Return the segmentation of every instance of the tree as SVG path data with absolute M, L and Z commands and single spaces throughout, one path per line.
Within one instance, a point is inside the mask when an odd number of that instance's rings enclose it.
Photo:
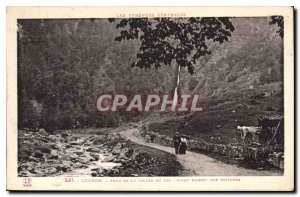
M 118 20 L 116 27 L 117 29 L 121 29 L 120 35 L 115 38 L 116 41 L 140 39 L 141 43 L 137 56 L 136 61 L 132 63 L 131 67 L 138 67 L 142 69 L 148 69 L 152 67 L 159 68 L 162 64 L 170 66 L 174 61 L 177 65 L 177 77 L 176 86 L 174 92 L 174 103 L 178 92 L 178 88 L 180 84 L 180 74 L 181 68 L 187 68 L 190 74 L 194 74 L 194 66 L 199 58 L 211 53 L 207 43 L 210 41 L 221 44 L 228 40 L 234 30 L 231 20 L 227 17 L 192 17 L 190 18 L 131 18 Z M 110 22 L 115 22 L 115 19 L 109 19 Z
M 272 25 L 276 25 L 276 23 L 278 27 L 278 31 L 276 31 L 282 39 L 284 35 L 284 20 L 283 16 L 271 16 L 271 21 L 269 22 L 271 26 Z

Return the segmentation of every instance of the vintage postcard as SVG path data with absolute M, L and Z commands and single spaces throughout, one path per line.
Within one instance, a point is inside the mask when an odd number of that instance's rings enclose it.
M 294 29 L 293 7 L 7 7 L 7 190 L 52 191 L 294 191 Z

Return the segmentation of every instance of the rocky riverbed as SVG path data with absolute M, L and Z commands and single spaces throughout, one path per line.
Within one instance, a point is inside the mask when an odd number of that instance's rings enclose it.
M 36 132 L 32 132 L 20 130 L 18 134 L 18 174 L 22 177 L 77 176 L 92 176 L 96 177 L 107 176 L 175 176 L 179 173 L 181 166 L 173 155 L 168 154 L 162 151 L 154 150 L 148 147 L 137 145 L 125 140 L 116 132 L 102 133 L 84 133 L 87 131 L 59 131 L 51 135 L 43 130 Z M 170 163 L 172 163 L 173 168 L 169 168 Z

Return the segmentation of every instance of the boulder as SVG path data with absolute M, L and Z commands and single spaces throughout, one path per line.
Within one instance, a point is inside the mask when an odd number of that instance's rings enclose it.
M 119 172 L 120 172 L 118 168 L 114 168 L 111 170 L 113 173 L 114 174 L 119 174 Z
M 27 141 L 25 142 L 19 143 L 18 150 L 18 158 L 22 160 L 27 160 L 28 158 L 32 153 L 34 149 L 35 148 L 33 144 Z
M 86 141 L 84 144 L 85 147 L 88 147 L 92 145 L 93 143 L 90 141 Z
M 24 177 L 31 177 L 34 175 L 27 170 L 23 171 L 22 170 L 19 174 L 19 176 Z
M 73 147 L 69 144 L 65 145 L 65 148 L 69 148 Z
M 23 165 L 26 167 L 34 167 L 35 166 L 35 162 L 28 162 Z
M 83 150 L 82 149 L 80 150 L 74 151 L 75 154 L 79 155 L 79 156 L 84 154 Z
M 36 157 L 30 156 L 29 155 L 29 159 L 28 157 L 29 161 L 38 162 L 39 161 Z
M 95 172 L 92 172 L 91 175 L 93 177 L 97 177 L 99 175 Z
M 100 149 L 101 148 L 105 145 L 101 144 L 98 144 L 100 145 L 96 145 L 95 147 Z
M 91 153 L 90 156 L 92 157 L 97 161 L 98 161 L 100 157 L 99 154 L 93 153 Z
M 38 133 L 42 135 L 47 136 L 48 134 L 44 128 L 40 128 L 38 132 Z
M 122 150 L 119 148 L 115 148 L 112 150 L 112 154 L 115 155 L 119 155 L 120 154 Z
M 57 150 L 51 150 L 51 151 L 50 155 L 51 153 L 51 158 L 58 158 L 58 154 L 59 155 Z
M 37 175 L 35 176 L 41 176 L 45 174 L 44 172 L 39 169 L 34 169 L 30 172 Z
M 123 151 L 118 157 L 120 159 L 127 159 L 126 155 Z
M 91 147 L 92 148 L 88 148 L 87 151 L 90 152 L 100 152 L 100 149 L 99 148 Z
M 61 134 L 62 139 L 63 138 L 66 138 L 70 135 L 64 132 L 62 133 Z
M 62 165 L 63 164 L 67 166 L 73 166 L 74 165 L 73 162 L 69 161 L 62 161 Z
M 115 157 L 115 156 L 111 154 L 107 156 L 103 161 L 106 162 L 110 162 L 114 161 Z
M 88 164 L 90 162 L 88 158 L 84 157 L 85 158 L 79 158 L 78 161 L 83 164 Z
M 51 142 L 56 142 L 56 137 L 53 135 L 49 135 L 48 137 Z
M 67 163 L 63 163 L 61 164 L 60 164 L 56 167 L 57 171 L 61 171 L 66 172 L 71 170 L 71 166 Z
M 38 158 L 42 158 L 44 154 L 39 150 L 35 150 L 33 154 L 33 156 Z
M 31 172 L 35 169 L 33 167 L 27 167 L 27 171 Z
M 39 148 L 39 149 L 41 152 L 50 154 L 51 153 L 51 149 L 54 147 L 51 147 L 51 145 L 47 143 L 48 144 L 44 143 L 46 144 L 42 144 Z
M 71 160 L 75 160 L 78 159 L 79 156 L 77 154 L 71 153 L 69 155 L 71 159 Z
M 52 167 L 45 169 L 45 173 L 49 174 L 53 174 L 57 173 L 57 169 L 55 167 Z
M 90 156 L 85 156 L 87 157 L 82 157 L 78 158 L 78 161 L 83 164 L 87 164 L 93 161 L 95 161 L 95 158 L 94 158 Z
M 60 154 L 59 153 L 58 158 L 62 160 L 69 161 L 71 160 L 70 154 L 66 153 L 68 154 Z
M 77 169 L 81 168 L 85 168 L 83 164 L 78 162 L 73 164 L 73 168 Z

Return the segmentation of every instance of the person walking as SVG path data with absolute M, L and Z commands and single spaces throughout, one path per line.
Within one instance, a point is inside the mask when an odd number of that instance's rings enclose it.
M 185 137 L 183 137 L 182 136 L 180 145 L 179 150 L 179 154 L 186 154 L 187 146 L 187 141 Z
M 156 139 L 156 135 L 152 130 L 150 134 L 150 139 L 151 143 L 154 143 L 155 137 Z
M 178 132 L 176 132 L 175 135 L 172 140 L 172 143 L 175 150 L 175 154 L 179 154 L 179 148 L 181 141 L 181 137 L 180 137 Z

